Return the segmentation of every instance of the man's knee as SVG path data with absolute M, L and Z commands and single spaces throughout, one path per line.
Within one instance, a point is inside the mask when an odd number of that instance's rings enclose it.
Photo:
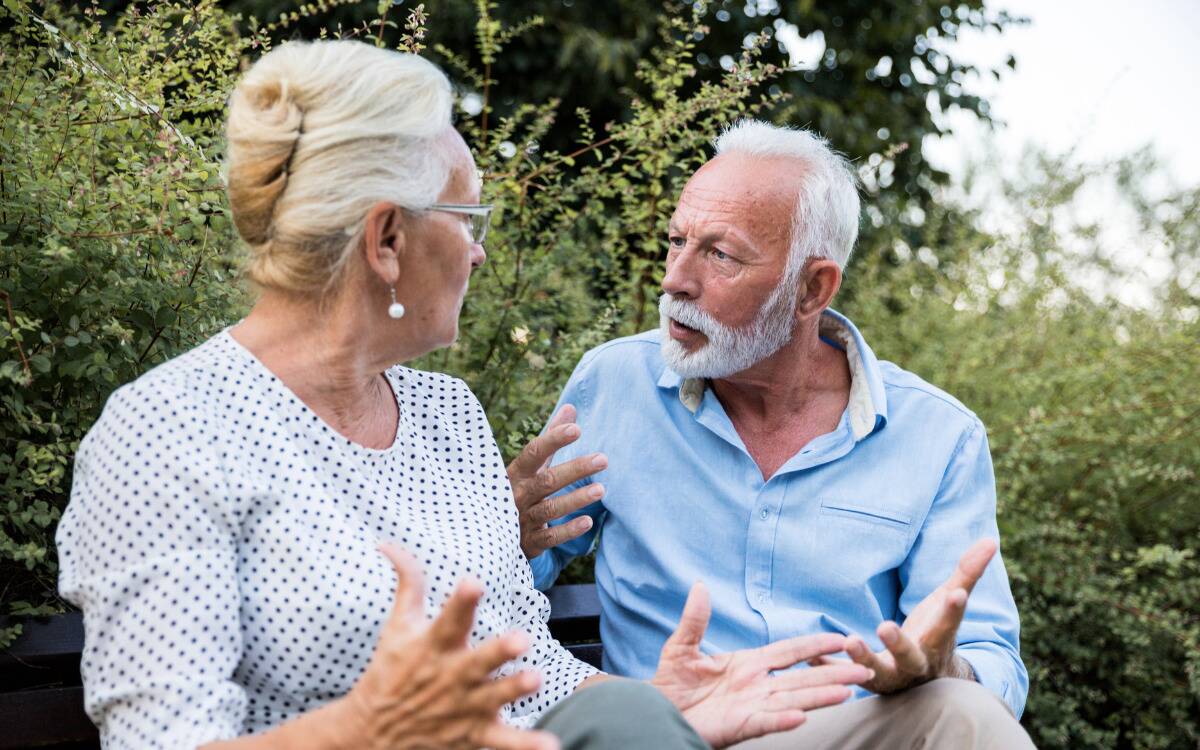
M 953 678 L 941 678 L 912 689 L 909 698 L 920 703 L 920 710 L 927 718 L 932 736 L 944 738 L 941 742 L 934 742 L 933 747 L 951 739 L 965 747 L 988 748 L 1033 747 L 1028 736 L 1005 704 L 989 690 L 976 682 Z
M 564 750 L 571 748 L 620 748 L 637 747 L 649 738 L 654 740 L 654 745 L 661 750 L 697 748 L 706 747 L 675 707 L 656 689 L 644 682 L 619 678 L 604 681 L 581 690 L 566 700 L 559 709 L 547 716 L 543 727 L 559 736 L 563 741 Z

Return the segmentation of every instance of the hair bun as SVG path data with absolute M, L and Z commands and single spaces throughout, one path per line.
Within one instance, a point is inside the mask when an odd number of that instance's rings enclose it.
M 252 245 L 262 244 L 271 238 L 275 206 L 287 183 L 291 159 L 302 131 L 303 113 L 292 96 L 287 80 L 273 80 L 240 86 L 232 96 L 227 131 L 230 169 L 226 179 L 233 218 L 238 231 L 246 242 Z

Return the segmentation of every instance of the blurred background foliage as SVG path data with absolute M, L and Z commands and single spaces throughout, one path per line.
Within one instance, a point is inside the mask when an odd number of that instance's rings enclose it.
M 459 88 L 459 127 L 475 150 L 488 199 L 498 203 L 487 263 L 473 279 L 458 344 L 417 364 L 465 377 L 485 404 L 501 448 L 510 456 L 537 431 L 580 353 L 603 340 L 655 326 L 666 222 L 679 191 L 722 125 L 745 114 L 814 127 L 859 164 L 864 186 L 864 233 L 836 306 L 856 320 L 876 351 L 958 396 L 988 424 L 996 466 L 1005 556 L 1024 623 L 1022 645 L 1033 683 L 1024 722 L 1042 748 L 1193 748 L 1200 739 L 1200 439 L 1200 217 L 1200 189 L 1162 189 L 1151 153 L 1084 166 L 1065 156 L 1032 153 L 1023 165 L 980 164 L 979 173 L 1008 176 L 981 207 L 924 160 L 921 142 L 939 131 L 939 109 L 959 106 L 987 118 L 987 104 L 962 92 L 965 71 L 943 44 L 965 26 L 999 30 L 1019 22 L 976 3 L 771 2 L 658 5 L 634 2 L 440 2 L 368 5 L 329 1 L 297 7 L 265 2 L 38 5 L 4 0 L 0 17 L 0 449 L 0 615 L 57 612 L 53 531 L 69 493 L 71 457 L 112 389 L 240 318 L 250 300 L 237 275 L 242 250 L 231 227 L 220 179 L 222 109 L 239 71 L 282 39 L 340 35 L 426 54 L 445 67 Z M 1112 258 L 1098 226 L 1079 220 L 1075 199 L 1098 181 L 1114 188 L 1137 223 L 1139 238 L 1171 267 L 1157 286 Z M 1122 305 L 1114 291 L 1139 285 L 1145 305 Z M 996 203 L 1006 207 L 1001 228 L 983 220 Z M 788 37 L 803 40 L 806 58 L 779 46 Z M 0 646 L 18 631 L 0 627 Z

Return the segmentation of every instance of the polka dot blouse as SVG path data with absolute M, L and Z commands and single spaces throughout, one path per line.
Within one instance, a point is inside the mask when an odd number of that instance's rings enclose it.
M 511 725 L 528 726 L 596 670 L 570 656 L 547 632 L 548 602 L 535 588 L 519 545 L 518 519 L 504 467 L 481 406 L 462 380 L 396 366 L 386 373 L 401 409 L 394 445 L 378 451 L 351 442 L 327 426 L 241 345 L 225 332 L 116 391 L 77 453 L 71 499 L 58 530 L 61 594 L 84 611 L 86 640 L 81 666 L 87 706 L 107 748 L 188 748 L 262 730 L 346 693 L 367 665 L 393 600 L 396 574 L 376 546 L 391 540 L 417 558 L 425 572 L 427 615 L 434 616 L 462 576 L 474 576 L 487 587 L 471 635 L 473 644 L 513 629 L 525 630 L 533 643 L 527 654 L 498 673 L 536 667 L 544 676 L 540 691 L 505 708 L 501 715 Z

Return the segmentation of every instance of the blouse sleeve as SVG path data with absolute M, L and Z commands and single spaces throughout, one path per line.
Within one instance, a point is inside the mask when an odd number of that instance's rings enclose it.
M 538 692 L 517 701 L 513 706 L 513 723 L 520 726 L 531 726 L 541 714 L 568 696 L 586 679 L 600 671 L 576 658 L 551 636 L 547 624 L 550 613 L 549 601 L 534 585 L 531 570 L 518 544 L 513 559 L 512 629 L 524 631 L 529 637 L 531 645 L 522 661 L 521 668 L 532 667 L 542 675 L 542 682 Z
M 246 712 L 246 693 L 230 679 L 242 654 L 237 574 L 236 527 L 213 438 L 218 425 L 209 423 L 202 409 L 190 402 L 185 384 L 145 377 L 115 392 L 77 452 L 70 502 L 57 532 L 61 594 L 84 612 L 85 642 L 81 666 L 86 710 L 99 729 L 104 748 L 188 748 L 240 735 Z
M 600 671 L 575 658 L 550 633 L 547 625 L 551 606 L 546 596 L 535 588 L 531 568 L 521 549 L 518 513 L 499 450 L 492 435 L 482 406 L 464 383 L 458 381 L 460 387 L 469 394 L 474 414 L 466 423 L 475 427 L 472 437 L 479 447 L 477 454 L 485 461 L 496 478 L 498 510 L 507 520 L 506 548 L 502 566 L 509 589 L 509 629 L 522 631 L 529 636 L 531 647 L 520 659 L 500 671 L 501 676 L 522 669 L 534 669 L 542 675 L 542 682 L 538 691 L 511 704 L 510 724 L 521 727 L 532 727 L 542 713 L 571 694 L 581 682 Z

